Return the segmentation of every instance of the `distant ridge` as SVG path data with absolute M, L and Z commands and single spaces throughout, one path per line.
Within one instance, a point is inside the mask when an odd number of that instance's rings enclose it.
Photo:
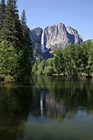
M 88 43 L 86 42 L 91 41 L 93 44 L 93 39 L 89 39 L 83 42 Z

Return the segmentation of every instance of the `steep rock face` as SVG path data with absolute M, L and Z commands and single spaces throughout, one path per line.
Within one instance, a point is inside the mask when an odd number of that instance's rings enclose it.
M 63 46 L 63 47 L 68 45 L 69 39 L 67 36 L 67 34 L 66 29 L 64 24 L 57 24 L 59 25 L 50 26 L 46 28 L 45 27 L 44 33 L 45 31 L 45 44 L 46 48 L 51 48 L 52 46 L 59 45 Z
M 49 48 L 54 49 L 59 48 L 63 49 L 68 45 L 71 43 L 76 44 L 76 43 L 80 45 L 83 41 L 82 37 L 78 34 L 77 30 L 74 29 L 70 27 L 65 27 L 65 25 L 61 23 L 56 25 L 46 27 L 44 30 L 44 46 L 49 49 Z M 30 36 L 31 40 L 41 45 L 41 41 L 43 29 L 41 28 L 36 28 L 32 30 L 31 29 Z
M 45 44 L 46 48 L 52 48 L 59 47 L 63 49 L 68 45 L 70 44 L 70 42 L 74 44 L 76 44 L 76 43 L 80 45 L 82 43 L 82 39 L 81 36 L 79 36 L 77 31 L 76 30 L 71 28 L 72 27 L 68 27 L 66 28 L 64 24 L 61 23 L 53 26 L 50 26 L 44 29 L 46 30 L 44 30 L 45 36 Z
M 73 35 L 74 39 L 74 44 L 79 44 L 79 46 L 82 42 L 83 41 L 81 36 L 78 34 L 77 30 L 74 29 L 70 27 L 67 27 L 66 29 L 69 34 L 72 35 Z
M 43 29 L 39 27 L 37 28 L 36 28 L 30 31 L 30 37 L 32 41 L 37 43 L 40 44 L 41 44 L 41 38 L 43 30 Z

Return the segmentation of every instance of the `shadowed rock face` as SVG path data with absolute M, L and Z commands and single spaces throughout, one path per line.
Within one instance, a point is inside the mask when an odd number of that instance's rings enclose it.
M 64 49 L 65 47 L 71 43 L 75 44 L 79 44 L 79 46 L 82 42 L 83 41 L 81 36 L 80 36 L 76 30 L 70 27 L 68 27 L 66 28 L 64 24 L 61 23 L 56 25 L 46 27 L 44 30 L 44 46 L 45 44 L 46 48 L 49 48 L 54 49 L 59 47 L 60 48 Z M 38 43 L 41 44 L 41 38 L 43 29 L 39 28 L 35 28 L 37 29 L 31 30 L 30 35 L 30 36 L 33 41 Z
M 79 44 L 80 45 L 81 44 L 83 40 L 81 36 L 78 34 L 77 30 L 74 29 L 70 27 L 67 27 L 66 29 L 69 34 L 73 36 L 74 40 L 74 44 Z M 71 40 L 72 40 L 72 39 L 71 38 Z
M 41 38 L 43 30 L 43 29 L 39 27 L 37 28 L 36 28 L 30 31 L 30 37 L 32 41 L 37 43 L 40 44 L 41 44 Z

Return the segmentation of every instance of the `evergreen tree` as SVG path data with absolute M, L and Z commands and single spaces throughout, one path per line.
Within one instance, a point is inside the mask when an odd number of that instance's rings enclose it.
M 18 56 L 18 60 L 17 58 L 18 62 L 17 60 L 18 64 L 16 68 L 16 75 L 15 75 L 17 80 L 20 81 L 25 81 L 29 79 L 31 74 L 32 66 L 31 62 L 31 58 L 29 54 L 30 54 L 29 50 L 30 49 L 25 46 L 19 51 Z
M 0 31 L 2 29 L 4 20 L 5 18 L 5 9 L 6 5 L 5 4 L 5 0 L 1 0 L 0 5 Z
M 5 4 L 5 0 L 1 0 L 0 5 L 0 42 L 1 40 L 2 34 L 2 30 L 5 18 L 5 9 L 6 5 Z
M 15 35 L 17 38 L 17 39 L 15 43 L 16 45 L 17 51 L 21 51 L 20 50 L 23 46 L 23 42 L 24 42 L 22 30 L 21 25 L 21 23 L 19 19 L 18 11 L 16 3 L 16 0 L 12 0 L 13 11 L 14 15 L 15 24 L 15 28 L 16 32 Z
M 23 10 L 21 17 L 21 26 L 23 39 L 23 46 L 27 46 L 28 47 L 30 52 L 31 62 L 33 65 L 33 57 L 32 46 L 32 42 L 30 38 L 29 31 L 29 30 L 26 24 L 26 19 L 25 10 Z
M 7 41 L 2 41 L 2 43 L 0 43 L 0 73 L 6 74 L 7 76 L 7 74 L 12 75 L 14 75 L 15 70 L 17 66 L 17 61 L 18 55 L 16 53 L 14 46 L 13 47 L 12 43 L 10 43 Z
M 26 24 L 26 19 L 25 10 L 23 10 L 21 17 L 21 26 L 23 35 L 24 43 L 26 46 L 30 46 L 31 44 L 31 40 L 29 34 L 29 30 Z
M 15 0 L 8 0 L 7 2 L 6 11 L 5 18 L 2 30 L 2 36 L 1 40 L 6 40 L 12 43 L 13 43 L 14 46 L 16 46 L 16 41 L 18 41 L 18 36 L 17 38 L 18 31 L 16 29 L 16 23 L 15 25 L 16 21 L 16 17 L 18 17 L 15 15 L 18 15 L 16 9 L 15 11 L 15 6 L 13 5 L 15 5 L 13 1 Z

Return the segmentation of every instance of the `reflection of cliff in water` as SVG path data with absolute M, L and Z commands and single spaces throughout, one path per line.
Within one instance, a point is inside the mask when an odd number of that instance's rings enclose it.
M 64 103 L 61 101 L 57 103 L 56 101 L 55 103 L 55 101 L 51 94 L 47 94 L 46 96 L 45 103 L 46 101 L 46 106 L 45 117 L 53 119 L 60 121 L 63 120 L 66 112 L 66 109 Z
M 66 114 L 70 114 L 68 116 L 76 113 L 75 109 L 74 111 L 73 109 L 71 112 L 68 110 L 67 110 L 65 105 L 63 101 L 57 102 L 56 102 L 54 97 L 51 92 L 47 89 L 41 89 L 39 90 L 38 88 L 34 88 L 33 96 L 33 100 L 32 98 L 33 102 L 31 104 L 30 111 L 33 116 L 38 117 L 43 117 L 49 119 L 57 120 L 58 121 L 62 121 L 65 117 Z

